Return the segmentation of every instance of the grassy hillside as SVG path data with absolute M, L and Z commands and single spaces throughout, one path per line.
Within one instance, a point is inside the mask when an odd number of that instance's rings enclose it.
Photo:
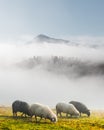
M 60 118 L 58 116 L 58 122 L 54 123 L 52 123 L 48 120 L 45 121 L 44 119 L 40 122 L 36 123 L 34 118 L 32 119 L 29 117 L 26 118 L 24 117 L 13 118 L 12 115 L 12 111 L 10 107 L 0 107 L 0 130 L 104 130 L 104 111 L 92 111 L 91 116 L 92 117 L 87 117 L 86 115 L 82 115 L 82 117 L 78 118 L 64 118 L 66 117 Z

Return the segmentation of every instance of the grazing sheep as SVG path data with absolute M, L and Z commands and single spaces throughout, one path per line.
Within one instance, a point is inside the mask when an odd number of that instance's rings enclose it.
M 37 117 L 40 117 L 40 121 L 42 118 L 48 119 L 52 122 L 56 122 L 57 121 L 57 117 L 49 107 L 38 103 L 34 103 L 36 104 L 31 105 L 30 109 L 31 111 L 31 116 L 33 116 L 34 115 L 37 123 Z
M 90 116 L 90 111 L 83 103 L 76 101 L 70 101 L 69 103 L 73 104 L 79 112 L 81 117 L 81 113 L 88 114 L 86 115 Z
M 27 114 L 28 115 L 30 116 L 30 109 L 29 111 L 30 105 L 29 107 L 28 103 L 21 101 L 17 100 L 12 103 L 12 108 L 13 116 L 17 116 L 17 112 L 22 112 L 22 113 L 21 117 L 22 116 L 25 114 L 25 118 Z
M 61 112 L 66 113 L 66 116 L 67 118 L 69 113 L 71 116 L 79 116 L 79 112 L 77 110 L 74 106 L 75 105 L 63 103 L 60 103 L 56 104 L 56 109 L 57 117 L 59 113 L 61 118 L 62 117 Z

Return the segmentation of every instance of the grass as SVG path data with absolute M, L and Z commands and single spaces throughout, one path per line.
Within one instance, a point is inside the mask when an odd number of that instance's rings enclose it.
M 0 107 L 0 130 L 104 130 L 104 111 L 92 111 L 91 116 L 92 117 L 87 117 L 86 115 L 82 115 L 82 117 L 78 118 L 65 118 L 65 115 L 63 118 L 59 118 L 58 116 L 58 122 L 54 123 L 52 123 L 48 120 L 45 121 L 44 119 L 37 123 L 35 122 L 34 118 L 32 119 L 29 117 L 26 118 L 24 117 L 13 118 L 12 116 L 12 112 L 10 107 Z

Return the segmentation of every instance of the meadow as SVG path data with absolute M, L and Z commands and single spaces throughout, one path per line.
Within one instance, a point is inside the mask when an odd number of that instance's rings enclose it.
M 88 117 L 87 116 L 83 114 L 82 117 L 78 118 L 72 117 L 74 118 L 67 117 L 69 118 L 65 118 L 65 116 L 64 114 L 62 118 L 58 117 L 58 122 L 54 123 L 52 123 L 48 120 L 46 120 L 42 119 L 41 121 L 36 123 L 34 118 L 31 119 L 30 117 L 21 117 L 19 112 L 18 114 L 20 115 L 16 118 L 15 119 L 12 115 L 12 111 L 11 107 L 6 107 L 2 106 L 4 107 L 0 107 L 0 130 L 103 130 L 104 128 L 104 111 L 98 110 L 94 111 L 96 110 L 91 111 L 91 115 L 92 116 Z

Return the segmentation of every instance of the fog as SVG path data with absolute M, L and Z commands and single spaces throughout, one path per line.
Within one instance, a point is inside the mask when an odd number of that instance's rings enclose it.
M 104 89 L 103 84 L 104 86 L 104 78 L 103 67 L 100 66 L 103 65 L 104 61 L 103 57 L 104 57 L 104 46 L 91 47 L 93 46 L 86 46 L 81 44 L 77 45 L 70 44 L 70 45 L 65 44 L 45 43 L 20 44 L 14 43 L 0 43 L 0 105 L 11 105 L 13 101 L 18 99 L 21 100 L 26 101 L 31 104 L 35 102 L 38 102 L 46 104 L 52 107 L 55 107 L 56 103 L 61 101 L 68 102 L 71 100 L 76 100 L 80 101 L 84 103 L 91 109 L 103 109 L 104 107 L 103 101 L 104 95 L 103 93 Z M 57 65 L 52 63 L 52 59 L 56 56 L 59 58 L 61 57 L 64 59 L 62 63 Z M 31 61 L 33 61 L 33 57 L 40 57 L 41 59 L 38 64 L 32 62 L 32 67 L 30 67 Z M 83 68 L 85 74 L 80 74 Z M 69 62 L 71 58 L 71 62 L 72 68 Z M 77 42 L 80 43 L 80 41 Z

